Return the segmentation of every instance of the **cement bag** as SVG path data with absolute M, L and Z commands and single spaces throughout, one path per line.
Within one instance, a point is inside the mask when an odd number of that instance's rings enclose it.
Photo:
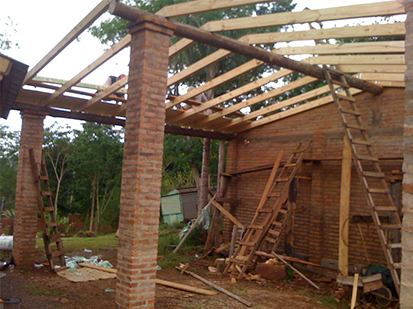
M 13 245 L 13 236 L 6 236 L 2 235 L 4 236 L 0 236 L 0 250 L 7 251 L 12 251 Z

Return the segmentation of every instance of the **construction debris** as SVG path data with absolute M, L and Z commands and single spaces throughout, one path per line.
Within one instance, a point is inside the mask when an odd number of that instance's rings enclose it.
M 178 267 L 177 265 L 176 269 L 182 272 L 182 270 L 187 274 L 214 288 L 219 291 L 231 297 L 240 302 L 250 308 L 252 304 L 249 302 L 232 293 L 213 283 L 205 279 L 198 275 L 187 270 L 189 266 L 188 262 L 186 265 L 182 264 Z

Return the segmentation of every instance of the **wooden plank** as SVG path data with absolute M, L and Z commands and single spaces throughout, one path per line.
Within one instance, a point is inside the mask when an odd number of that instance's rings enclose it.
M 353 309 L 355 308 L 357 299 L 358 281 L 359 275 L 357 272 L 354 276 L 353 286 L 352 293 L 351 304 L 350 308 Z
M 234 299 L 248 307 L 251 307 L 252 305 L 251 303 L 232 293 L 228 291 L 206 279 L 196 274 L 189 271 L 185 271 L 185 273 L 186 273 L 197 279 L 206 284 L 223 293 Z M 179 269 L 181 268 L 177 267 L 178 270 L 181 270 Z
M 237 219 L 227 210 L 221 205 L 217 202 L 216 201 L 212 201 L 212 205 L 215 207 L 222 213 L 239 228 L 243 227 L 243 224 Z
M 250 5 L 258 3 L 271 2 L 271 0 L 226 0 L 212 1 L 198 0 L 163 7 L 157 14 L 164 17 L 178 17 L 192 14 L 196 14 L 213 11 L 242 6 Z
M 166 104 L 166 108 L 171 108 L 187 100 L 205 92 L 233 79 L 241 75 L 262 65 L 264 63 L 261 61 L 253 60 L 238 66 L 238 67 L 215 78 L 207 82 L 203 85 L 198 87 L 184 95 L 177 97 L 172 101 Z
M 125 77 L 117 81 L 108 87 L 103 91 L 97 94 L 92 98 L 88 101 L 75 107 L 75 111 L 76 110 L 84 111 L 89 109 L 90 107 L 99 102 L 106 97 L 112 93 L 126 85 L 128 82 L 128 78 L 126 75 Z
M 340 203 L 339 230 L 339 270 L 343 276 L 348 276 L 348 271 L 349 263 L 348 265 L 349 249 L 349 219 L 350 203 L 351 181 L 352 156 L 352 152 L 350 143 L 346 135 L 343 140 L 344 140 L 342 156 L 343 156 L 342 163 L 341 180 Z
M 403 3 L 399 1 L 389 1 L 380 3 L 345 6 L 316 10 L 306 10 L 299 12 L 291 12 L 270 14 L 251 17 L 236 18 L 232 19 L 209 22 L 207 25 L 207 29 L 212 32 L 232 31 L 246 29 L 250 29 L 285 25 L 311 22 L 318 21 L 316 22 L 335 20 L 340 20 L 353 18 L 397 15 L 406 13 L 405 11 Z
M 271 252 L 275 257 L 289 267 L 301 277 L 305 280 L 311 285 L 315 288 L 319 290 L 321 289 L 309 279 L 303 274 L 287 262 L 279 255 L 278 256 L 275 252 Z
M 325 64 L 329 64 L 333 65 L 334 64 L 338 65 L 347 64 L 353 64 L 351 65 L 362 64 L 397 65 L 401 65 L 405 64 L 404 55 L 394 54 L 388 55 L 354 55 L 324 56 L 312 57 L 309 63 L 314 65 Z
M 63 38 L 47 55 L 28 72 L 25 78 L 23 83 L 25 84 L 29 81 L 41 70 L 49 63 L 65 48 L 74 40 L 86 29 L 98 18 L 99 18 L 101 14 L 105 12 L 109 6 L 110 0 L 103 0 Z
M 271 14 L 262 16 L 249 17 L 238 19 L 234 19 L 226 21 L 214 21 L 204 24 L 201 28 L 212 32 L 217 31 L 221 31 L 241 29 L 250 28 L 258 28 L 270 26 L 282 26 L 297 23 L 304 23 L 327 20 L 338 20 L 352 18 L 356 16 L 362 17 L 404 14 L 404 9 L 403 5 L 397 1 L 388 2 L 376 3 L 372 9 L 371 4 L 367 4 L 328 9 L 314 10 L 308 10 L 300 12 L 291 12 Z M 175 49 L 174 54 L 178 53 L 193 44 L 193 40 L 184 39 L 186 42 L 178 42 L 177 45 L 179 44 L 179 49 Z M 295 32 L 288 32 L 289 35 Z M 227 26 L 231 22 L 231 26 Z M 249 22 L 249 26 L 245 24 Z
M 212 296 L 217 295 L 217 292 L 207 290 L 177 283 L 160 279 L 155 279 L 156 284 L 157 284 L 178 289 L 186 291 L 191 292 L 197 293 L 203 295 Z M 112 268 L 103 267 L 95 265 L 88 263 L 79 263 L 79 266 L 94 269 L 101 271 L 108 272 L 113 274 L 117 274 L 117 270 Z
M 40 105 L 47 106 L 52 104 L 54 100 L 55 100 L 60 96 L 66 91 L 78 83 L 82 79 L 86 76 L 92 72 L 106 61 L 113 57 L 122 50 L 130 44 L 131 37 L 128 33 L 123 39 L 108 50 L 101 56 L 75 76 L 64 84 L 63 83 L 62 87 L 57 90 L 51 95 L 44 100 Z
M 405 35 L 405 27 L 403 23 L 398 23 L 394 24 L 375 25 L 365 26 L 360 26 L 315 30 L 302 31 L 269 33 L 248 35 L 243 37 L 243 41 L 249 44 L 273 43 L 280 42 L 287 42 L 301 40 L 314 40 L 334 38 L 355 38 L 362 37 L 385 36 L 401 36 Z M 229 55 L 231 53 L 220 50 L 195 63 L 186 69 L 171 77 L 168 81 L 168 85 L 171 85 L 183 80 L 195 72 L 197 72 L 218 61 Z
M 405 41 L 387 41 L 385 42 L 367 42 L 353 43 L 331 44 L 320 44 L 313 46 L 300 46 L 282 47 L 277 49 L 276 53 L 280 55 L 289 55 L 312 54 L 324 55 L 327 54 L 335 55 L 342 54 L 378 54 L 384 53 L 388 54 L 393 53 L 399 53 L 403 54 L 405 51 Z
M 262 78 L 253 82 L 231 91 L 209 101 L 198 107 L 195 107 L 186 111 L 185 112 L 185 116 L 181 118 L 182 120 L 187 119 L 188 121 L 193 119 L 193 115 L 194 115 L 219 104 L 221 104 L 234 98 L 267 84 L 270 82 L 275 81 L 294 72 L 291 70 L 285 69 L 281 69 L 280 71 L 274 73 L 267 77 Z M 197 124 L 203 124 L 209 122 L 209 116 L 212 116 L 213 114 L 208 116 L 205 120 L 197 120 Z
M 288 117 L 317 107 L 332 103 L 334 102 L 332 96 L 327 96 L 299 106 L 286 111 L 275 114 L 256 121 L 244 124 L 241 127 L 235 128 L 232 130 L 228 130 L 228 132 L 241 132 L 247 130 L 264 125 L 268 123 Z M 355 89 L 350 89 L 352 96 L 363 91 Z
M 354 65 L 351 64 L 347 65 L 340 65 L 336 68 L 344 72 L 349 73 L 400 73 L 404 73 L 406 70 L 406 65 L 366 65 L 360 64 Z

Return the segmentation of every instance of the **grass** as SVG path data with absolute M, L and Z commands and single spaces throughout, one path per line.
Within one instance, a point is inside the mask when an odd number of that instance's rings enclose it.
M 323 305 L 329 308 L 348 308 L 347 304 L 341 303 L 337 303 L 335 299 L 335 296 L 331 294 L 329 295 L 315 295 L 308 290 L 303 290 L 298 292 L 301 295 L 308 297 L 313 300 L 319 302 Z
M 200 228 L 195 229 L 185 242 L 177 254 L 173 254 L 174 247 L 179 243 L 179 233 L 185 225 L 177 223 L 170 225 L 162 223 L 159 227 L 158 255 L 161 257 L 158 261 L 158 265 L 164 269 L 174 267 L 181 263 L 185 263 L 189 261 L 189 257 L 201 252 L 202 250 L 199 241 Z M 94 251 L 92 252 L 113 249 L 117 249 L 118 241 L 114 234 L 108 234 L 93 238 L 83 237 L 77 237 L 63 238 L 63 243 L 64 249 L 70 256 L 70 252 L 75 252 L 82 251 L 86 248 Z M 39 255 L 44 255 L 44 247 L 41 233 L 39 233 L 36 244 L 37 244 L 37 250 Z
M 247 289 L 246 289 L 242 287 L 233 285 L 229 289 L 229 291 L 237 295 L 237 296 L 244 297 L 248 297 L 248 293 Z

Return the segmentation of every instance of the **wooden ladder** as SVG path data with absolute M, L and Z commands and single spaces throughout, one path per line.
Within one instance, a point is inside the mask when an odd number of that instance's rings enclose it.
M 401 250 L 401 242 L 399 238 L 395 236 L 395 232 L 401 233 L 401 219 L 397 208 L 394 203 L 383 172 L 380 167 L 378 157 L 372 152 L 372 144 L 365 128 L 362 123 L 360 112 L 357 107 L 356 100 L 351 96 L 350 87 L 343 72 L 325 67 L 325 76 L 330 88 L 331 94 L 338 108 L 343 125 L 347 136 L 350 143 L 353 155 L 353 160 L 360 178 L 376 229 L 378 233 L 382 248 L 398 294 L 400 293 L 400 282 L 401 254 L 397 254 L 396 250 Z M 385 218 L 389 222 L 382 222 Z M 340 88 L 344 91 L 339 92 Z
M 280 151 L 277 157 L 254 216 L 243 239 L 239 244 L 238 248 L 230 259 L 223 273 L 226 274 L 234 267 L 239 271 L 238 279 L 241 279 L 247 269 L 252 263 L 256 256 L 255 252 L 268 244 L 272 244 L 272 251 L 277 245 L 283 228 L 291 209 L 287 207 L 287 203 L 290 184 L 300 167 L 305 152 L 312 142 L 308 142 L 303 148 L 300 144 L 288 159 L 286 163 L 282 165 L 281 161 L 284 155 L 284 150 Z
M 30 149 L 29 151 L 34 180 L 37 191 L 38 204 L 44 229 L 43 232 L 43 240 L 47 259 L 49 263 L 50 267 L 53 271 L 60 271 L 66 269 L 65 260 L 61 235 L 58 231 L 55 209 L 49 184 L 49 179 L 44 156 L 42 153 L 41 163 L 37 165 L 35 158 L 33 149 Z

